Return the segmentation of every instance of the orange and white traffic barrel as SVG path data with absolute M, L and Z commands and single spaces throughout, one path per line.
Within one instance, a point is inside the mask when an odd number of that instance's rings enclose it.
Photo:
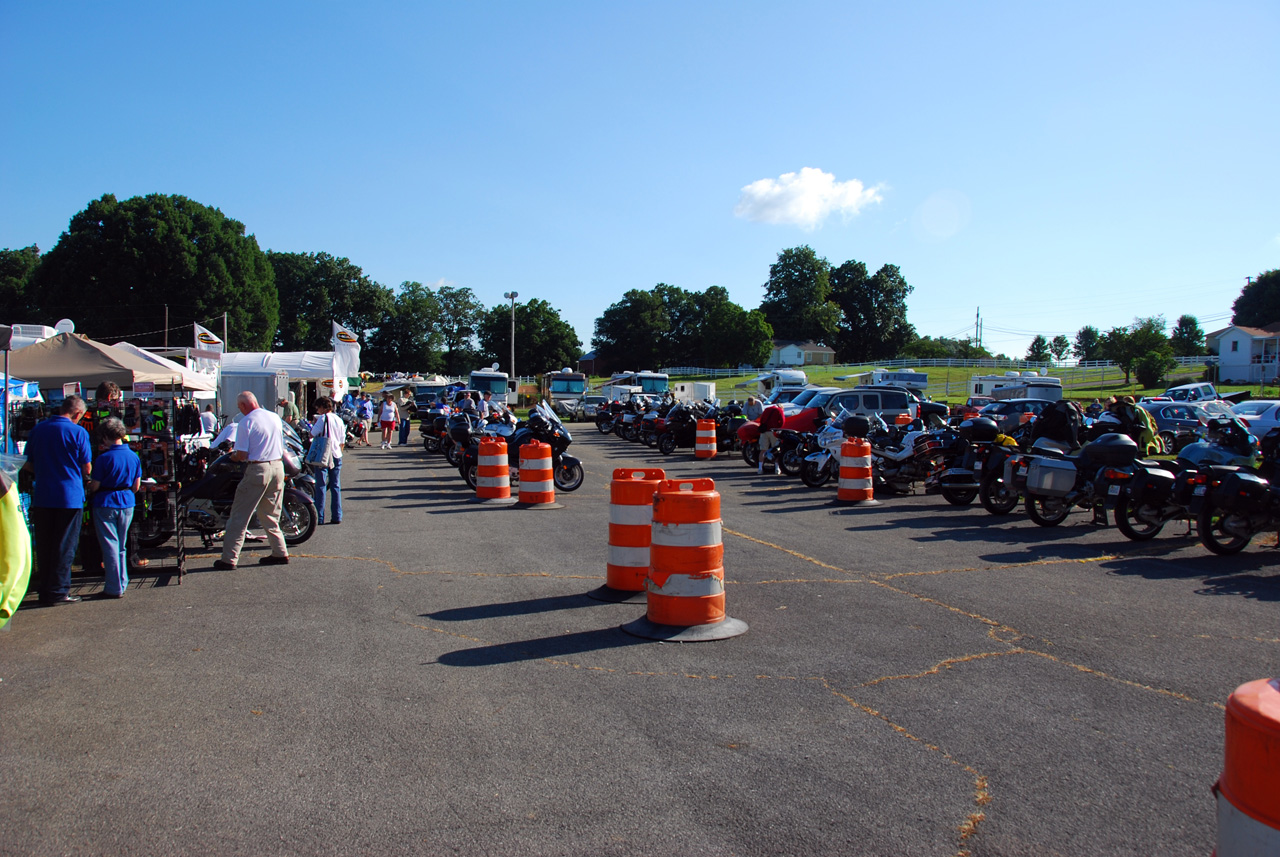
M 520 447 L 519 460 L 519 480 L 518 495 L 519 505 L 531 508 L 564 508 L 556 503 L 551 445 L 533 440 Z
M 714 420 L 698 420 L 696 424 L 695 447 L 695 458 L 706 459 L 714 458 L 717 454 L 716 431 L 716 424 Z
M 909 425 L 913 420 L 909 414 L 903 414 L 902 413 L 895 415 L 895 426 Z
M 1213 790 L 1216 796 L 1218 825 L 1216 857 L 1257 857 L 1280 854 L 1280 679 L 1263 679 L 1242 684 L 1228 698 L 1225 720 L 1224 765 L 1222 773 Z
M 871 447 L 867 440 L 859 439 L 845 439 L 841 447 L 837 498 L 837 502 L 843 504 L 880 505 L 874 498 Z
M 594 599 L 616 603 L 639 601 L 645 599 L 645 581 L 649 570 L 654 492 L 666 477 L 661 468 L 620 468 L 614 470 L 610 490 L 606 584 L 588 593 Z
M 711 478 L 686 480 L 666 480 L 658 485 L 654 498 L 649 574 L 646 581 L 647 617 L 624 625 L 623 631 L 647 638 L 683 642 L 723 639 L 745 633 L 747 624 L 726 615 L 720 508 L 720 497 Z
M 507 454 L 507 443 L 502 437 L 481 437 L 479 442 L 476 481 L 476 498 L 483 501 L 507 504 L 513 502 L 510 496 L 509 462 Z

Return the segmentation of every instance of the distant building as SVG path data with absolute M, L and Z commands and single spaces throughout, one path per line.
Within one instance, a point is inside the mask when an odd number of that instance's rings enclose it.
M 589 376 L 596 376 L 606 374 L 603 370 L 603 368 L 598 366 L 597 352 L 593 350 L 580 357 L 577 363 L 577 370 Z
M 1280 376 L 1280 320 L 1260 328 L 1232 325 L 1224 329 L 1207 334 L 1206 338 L 1211 347 L 1215 342 L 1219 358 L 1218 383 L 1233 381 L 1244 384 L 1267 382 Z
M 832 365 L 835 361 L 835 352 L 832 348 L 809 341 L 787 340 L 774 340 L 771 355 L 765 368 L 806 366 L 811 365 Z

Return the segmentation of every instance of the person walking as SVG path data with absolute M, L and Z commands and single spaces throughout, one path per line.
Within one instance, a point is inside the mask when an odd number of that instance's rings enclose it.
M 127 535 L 134 513 L 137 493 L 141 486 L 142 467 L 138 455 L 123 443 L 128 433 L 122 420 L 110 416 L 98 426 L 98 437 L 104 449 L 93 461 L 88 487 L 91 493 L 90 502 L 93 524 L 101 550 L 104 578 L 103 598 L 122 598 L 130 581 L 128 575 Z
M 318 461 L 309 456 L 308 460 L 312 463 L 312 472 L 315 478 L 314 497 L 318 524 L 324 524 L 326 487 L 330 499 L 332 524 L 342 524 L 342 507 L 340 477 L 345 430 L 341 419 L 333 413 L 333 402 L 332 398 L 321 396 L 315 402 L 317 414 L 311 430 L 312 444 L 327 444 L 327 450 Z M 332 462 L 326 467 L 325 460 Z
M 407 446 L 413 420 L 416 415 L 417 408 L 412 392 L 412 388 L 405 388 L 401 399 L 398 404 L 400 412 L 399 446 Z
M 39 423 L 31 430 L 24 450 L 28 460 L 22 467 L 35 475 L 30 516 L 33 527 L 37 578 L 36 587 L 40 603 L 48 605 L 79 602 L 80 597 L 70 594 L 71 565 L 78 547 L 85 496 L 85 482 L 91 470 L 92 454 L 88 432 L 78 425 L 87 410 L 83 398 L 71 394 L 63 400 L 57 415 Z
M 271 555 L 259 559 L 259 565 L 289 564 L 288 552 L 279 524 L 285 479 L 283 464 L 283 424 L 276 412 L 260 407 L 253 392 L 243 391 L 237 397 L 237 405 L 243 416 L 237 427 L 235 448 L 231 455 L 233 460 L 247 463 L 242 479 L 237 487 L 225 533 L 221 558 L 214 561 L 214 569 L 234 570 L 237 566 L 250 518 L 256 513 L 271 548 Z
M 360 443 L 367 447 L 371 446 L 369 439 L 369 434 L 372 427 L 373 411 L 373 404 L 368 393 L 361 393 L 356 408 L 358 418 L 360 422 L 361 433 Z
M 382 436 L 381 449 L 387 450 L 391 448 L 393 435 L 398 424 L 399 412 L 391 391 L 383 391 L 383 400 L 379 407 L 379 425 Z
M 763 474 L 766 467 L 771 467 L 774 475 L 780 474 L 780 468 L 775 456 L 775 451 L 778 444 L 777 431 L 783 427 L 785 417 L 781 407 L 775 403 L 763 408 L 759 421 L 760 432 L 759 439 L 759 450 L 758 473 Z

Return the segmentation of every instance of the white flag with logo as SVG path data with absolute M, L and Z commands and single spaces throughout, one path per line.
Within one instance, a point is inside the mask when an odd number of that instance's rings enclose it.
M 206 328 L 198 324 L 193 324 L 194 332 L 194 347 L 192 351 L 193 364 L 192 368 L 204 374 L 217 374 L 225 347 L 223 340 Z
M 340 400 L 347 390 L 347 378 L 357 376 L 360 370 L 360 345 L 358 339 L 354 333 L 333 321 L 332 343 L 334 351 L 332 364 L 333 378 L 333 395 L 336 400 Z

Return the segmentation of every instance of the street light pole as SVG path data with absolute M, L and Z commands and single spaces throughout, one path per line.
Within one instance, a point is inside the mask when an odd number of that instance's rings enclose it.
M 516 404 L 518 405 L 518 381 L 516 381 L 515 362 L 515 319 L 514 315 L 515 301 L 519 296 L 517 291 L 505 292 L 503 297 L 511 301 L 511 337 L 510 341 L 511 345 L 510 376 L 512 381 L 516 382 L 517 400 Z

